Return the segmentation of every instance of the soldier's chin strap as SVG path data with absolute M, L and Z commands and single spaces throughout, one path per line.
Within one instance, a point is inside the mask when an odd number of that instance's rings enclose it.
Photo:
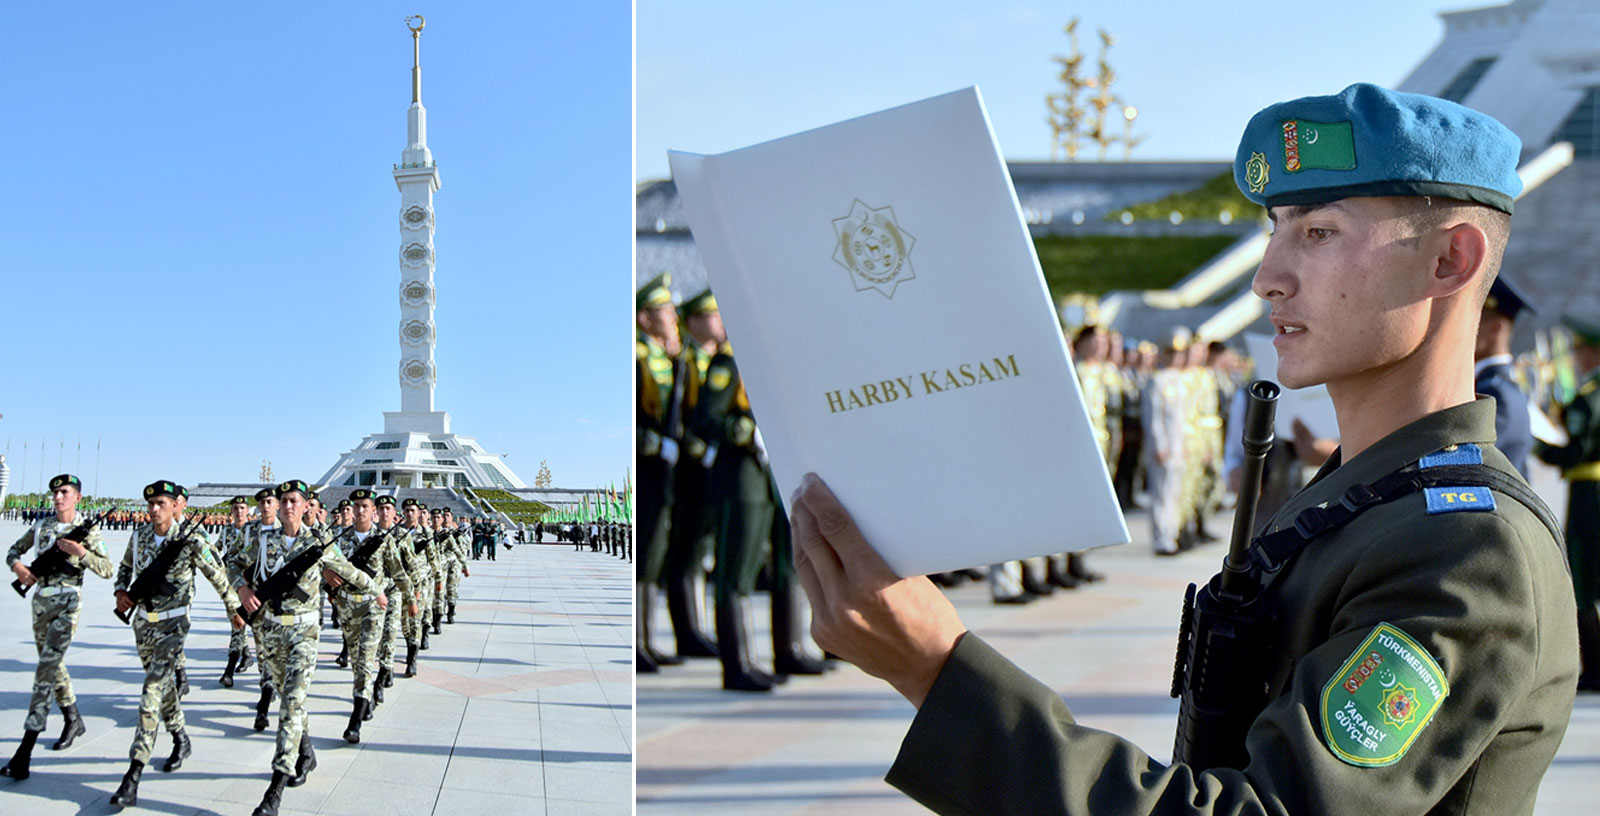
M 1290 526 L 1272 533 L 1257 536 L 1250 549 L 1252 561 L 1266 576 L 1277 573 L 1317 537 L 1345 525 L 1370 508 L 1436 487 L 1484 487 L 1505 495 L 1524 505 L 1544 524 L 1559 547 L 1564 538 L 1560 522 L 1539 496 L 1523 482 L 1504 472 L 1486 465 L 1440 465 L 1421 468 L 1409 467 L 1386 476 L 1371 484 L 1360 484 L 1349 487 L 1339 501 L 1323 507 L 1315 506 L 1301 511 Z

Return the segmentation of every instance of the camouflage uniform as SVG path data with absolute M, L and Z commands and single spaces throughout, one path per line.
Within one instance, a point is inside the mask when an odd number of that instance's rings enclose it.
M 397 523 L 391 529 L 392 549 L 396 557 L 398 567 L 385 575 L 383 590 L 388 599 L 388 606 L 384 611 L 376 657 L 377 667 L 390 669 L 394 663 L 395 643 L 401 637 L 402 627 L 406 607 L 415 602 L 415 585 L 410 581 L 411 565 L 414 556 L 410 531 L 401 524 Z M 405 590 L 399 590 L 400 582 L 404 578 Z
M 452 533 L 449 539 L 449 558 L 446 565 L 446 578 L 444 592 L 444 603 L 437 606 L 453 614 L 453 608 L 457 601 L 462 568 L 470 556 L 470 533 L 457 527 Z
M 230 524 L 223 527 L 215 543 L 215 551 L 225 568 L 229 568 L 228 578 L 231 585 L 234 578 L 230 565 L 235 553 L 243 544 L 245 526 L 236 527 Z M 229 649 L 230 654 L 241 654 L 246 651 L 249 634 L 244 628 L 230 630 Z M 245 527 L 252 522 L 247 521 Z
M 274 770 L 294 777 L 302 737 L 309 723 L 304 701 L 311 683 L 317 658 L 321 573 L 325 569 L 336 574 L 362 595 L 377 593 L 378 585 L 370 576 L 353 566 L 336 547 L 325 547 L 318 562 L 302 574 L 297 587 L 306 600 L 287 593 L 277 605 L 260 612 L 256 619 L 260 649 L 258 659 L 267 669 L 280 697 L 279 731 L 272 766 Z M 232 569 L 237 575 L 234 587 L 260 586 L 274 571 L 310 547 L 321 547 L 328 542 L 327 534 L 302 525 L 291 549 L 280 525 L 268 528 L 257 527 L 236 556 Z
M 418 614 L 412 615 L 407 611 L 404 620 L 404 636 L 408 642 L 419 644 L 427 627 L 421 622 L 432 608 L 432 596 L 434 577 L 437 573 L 437 554 L 432 542 L 432 534 L 424 525 L 411 529 L 412 556 L 410 566 L 410 579 L 418 594 Z
M 332 594 L 333 605 L 337 608 L 345 643 L 348 648 L 354 682 L 353 697 L 372 701 L 375 671 L 381 664 L 377 661 L 379 645 L 387 625 L 387 610 L 378 606 L 376 594 L 341 587 Z M 409 596 L 412 587 L 403 570 L 393 535 L 372 554 L 364 568 L 356 567 L 369 575 L 382 593 L 387 595 L 390 585 L 398 586 L 402 594 Z M 375 526 L 364 537 L 353 527 L 344 528 L 335 541 L 340 553 L 348 560 L 366 545 L 368 536 L 384 534 Z M 390 611 L 398 600 L 398 596 L 388 600 Z
M 169 594 L 155 594 L 130 611 L 138 654 L 146 673 L 140 698 L 139 718 L 129 756 L 134 762 L 147 763 L 155 742 L 157 726 L 163 722 L 174 735 L 184 729 L 184 720 L 175 676 L 190 623 L 188 613 L 194 594 L 194 571 L 198 568 L 223 600 L 230 618 L 239 611 L 239 600 L 229 584 L 226 568 L 218 561 L 214 550 L 197 528 L 184 544 L 164 577 L 176 588 Z M 126 591 L 166 544 L 157 545 L 153 525 L 145 522 L 134 529 L 117 572 L 115 590 Z M 179 524 L 176 520 L 169 532 L 176 532 Z
M 75 695 L 64 661 L 64 655 L 75 633 L 79 616 L 82 575 L 57 574 L 39 580 L 32 594 L 33 628 L 39 657 L 25 727 L 29 731 L 44 731 L 48 715 L 50 698 L 54 696 L 61 707 L 75 705 Z M 32 549 L 35 558 L 55 546 L 57 538 L 74 528 L 78 523 L 61 523 L 52 517 L 37 521 L 11 546 L 5 562 L 9 568 Z M 88 551 L 82 558 L 68 557 L 69 563 L 86 568 L 103 578 L 111 577 L 111 563 L 99 532 L 95 529 L 82 544 Z

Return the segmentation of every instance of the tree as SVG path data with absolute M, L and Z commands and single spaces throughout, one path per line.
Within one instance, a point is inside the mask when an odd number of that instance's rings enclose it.
M 546 460 L 541 460 L 539 469 L 535 479 L 535 487 L 540 488 L 549 488 L 553 483 L 553 479 Z
M 270 461 L 268 460 L 263 460 L 258 476 L 259 481 L 269 483 L 274 481 L 274 477 Z

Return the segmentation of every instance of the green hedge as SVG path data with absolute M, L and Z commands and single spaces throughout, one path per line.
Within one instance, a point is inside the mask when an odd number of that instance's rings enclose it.
M 1075 237 L 1053 235 L 1034 238 L 1035 246 L 1052 296 L 1057 299 L 1076 293 L 1101 295 L 1113 290 L 1167 289 L 1211 259 L 1237 240 L 1237 236 L 1168 236 L 1152 237 L 1093 235 Z
M 1179 212 L 1185 220 L 1202 219 L 1216 221 L 1224 211 L 1229 212 L 1234 220 L 1263 217 L 1264 213 L 1261 207 L 1248 199 L 1238 190 L 1230 170 L 1211 179 L 1197 189 L 1169 195 L 1159 199 L 1108 212 L 1103 219 L 1107 221 L 1118 221 L 1126 210 L 1136 220 L 1169 220 L 1172 211 Z

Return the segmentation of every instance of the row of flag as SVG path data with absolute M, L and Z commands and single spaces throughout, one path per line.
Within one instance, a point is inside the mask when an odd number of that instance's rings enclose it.
M 634 508 L 634 498 L 630 477 L 626 477 L 621 492 L 616 489 L 614 482 L 604 490 L 595 492 L 593 502 L 588 494 L 584 494 L 579 502 L 568 503 L 554 506 L 540 518 L 547 523 L 580 523 L 603 522 L 630 523 Z

